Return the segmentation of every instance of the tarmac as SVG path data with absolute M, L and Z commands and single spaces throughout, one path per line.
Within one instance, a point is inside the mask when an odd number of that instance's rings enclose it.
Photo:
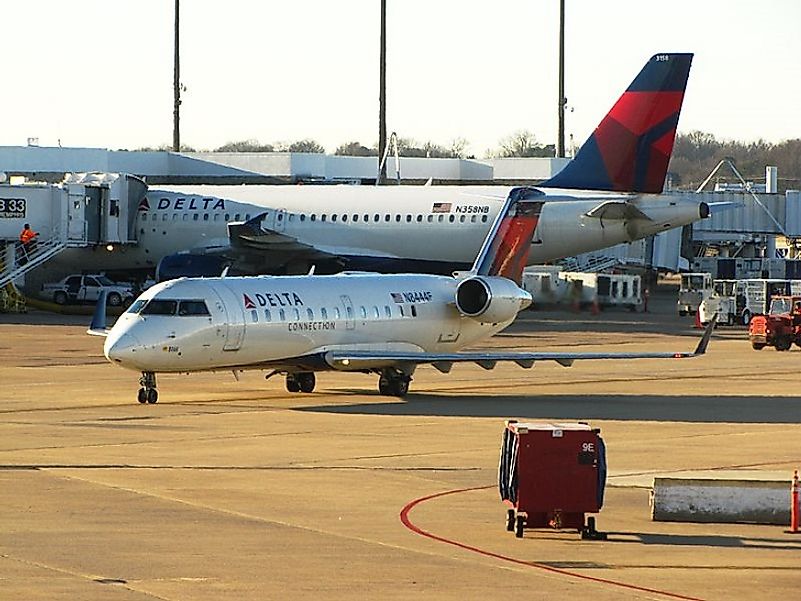
M 101 339 L 85 335 L 87 317 L 34 313 L 0 318 L 0 514 L 0 599 L 140 600 L 315 599 L 790 599 L 801 589 L 801 537 L 776 526 L 652 522 L 648 491 L 654 476 L 708 476 L 785 479 L 801 466 L 801 432 L 798 381 L 801 349 L 752 351 L 743 329 L 718 327 L 706 355 L 697 359 L 579 362 L 569 369 L 543 362 L 530 371 L 506 364 L 488 372 L 475 365 L 458 365 L 446 376 L 429 367 L 419 368 L 405 400 L 378 396 L 376 377 L 356 374 L 319 373 L 317 391 L 307 395 L 286 393 L 281 377 L 266 381 L 260 372 L 247 372 L 237 382 L 230 373 L 159 376 L 160 401 L 153 406 L 135 403 L 138 375 L 105 362 Z M 608 541 L 582 541 L 574 531 L 527 530 L 522 540 L 505 530 L 505 510 L 496 489 L 499 447 L 505 419 L 587 422 L 600 429 L 607 445 L 609 476 L 605 504 L 596 521 Z M 701 334 L 667 302 L 654 302 L 650 313 L 529 311 L 487 346 L 587 351 L 692 350 Z

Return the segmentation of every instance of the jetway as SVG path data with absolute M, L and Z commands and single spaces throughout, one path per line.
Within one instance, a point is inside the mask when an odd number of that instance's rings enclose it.
M 128 174 L 91 173 L 87 174 L 69 174 L 60 184 L 20 183 L 0 184 L 0 289 L 55 256 L 66 248 L 82 248 L 96 246 L 137 244 L 134 222 L 139 204 L 146 194 L 147 186 L 143 180 Z M 35 244 L 24 247 L 19 243 L 19 235 L 26 223 L 38 234 Z

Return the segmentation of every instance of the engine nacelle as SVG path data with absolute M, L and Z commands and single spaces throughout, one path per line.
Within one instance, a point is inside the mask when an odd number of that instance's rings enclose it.
M 518 312 L 531 304 L 532 300 L 531 295 L 507 278 L 486 276 L 474 276 L 459 282 L 456 293 L 456 306 L 460 313 L 485 323 L 497 323 L 512 320 Z

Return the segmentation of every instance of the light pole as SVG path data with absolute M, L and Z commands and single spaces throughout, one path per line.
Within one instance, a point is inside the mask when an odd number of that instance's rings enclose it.
M 558 113 L 558 129 L 557 152 L 557 157 L 565 158 L 565 147 L 564 116 L 566 102 L 564 86 L 564 37 L 565 15 L 565 0 L 560 0 L 559 46 L 559 52 Z
M 381 0 L 380 5 L 380 56 L 379 60 L 380 64 L 379 91 L 379 129 L 378 152 L 378 161 L 385 155 L 387 142 L 386 135 L 386 0 Z M 377 184 L 384 184 L 386 180 L 386 165 L 384 162 L 380 167 Z
M 175 0 L 174 48 L 174 117 L 173 140 L 173 152 L 180 152 L 180 129 L 179 125 L 180 117 L 180 74 L 179 51 L 179 0 Z

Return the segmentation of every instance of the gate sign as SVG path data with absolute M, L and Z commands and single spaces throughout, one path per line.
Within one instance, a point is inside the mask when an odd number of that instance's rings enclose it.
M 0 198 L 0 218 L 24 218 L 26 215 L 26 199 L 18 198 Z

